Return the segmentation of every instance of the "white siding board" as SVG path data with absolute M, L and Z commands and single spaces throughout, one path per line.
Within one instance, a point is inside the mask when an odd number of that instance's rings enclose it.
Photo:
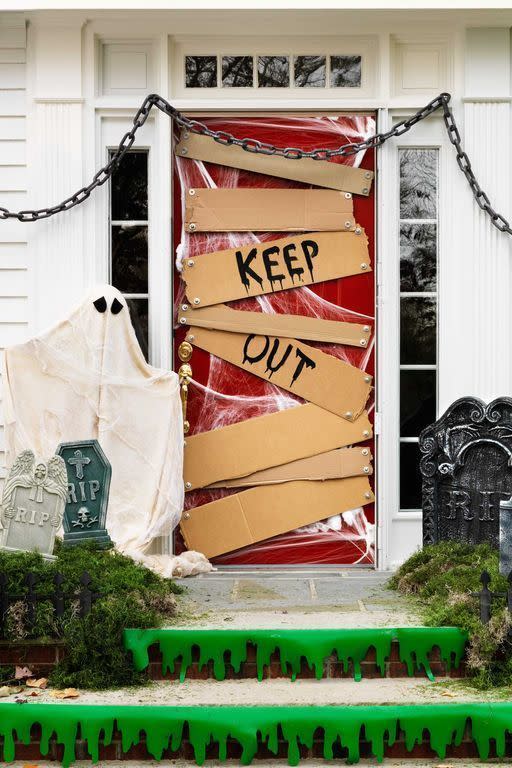
M 26 116 L 26 97 L 25 90 L 21 89 L 19 90 L 0 90 L 0 116 Z
M 27 241 L 27 228 L 30 224 L 18 221 L 17 219 L 8 219 L 0 221 L 0 238 L 3 243 L 22 243 Z M 0 199 L 2 205 L 5 199 L 4 195 L 0 192 Z M 16 203 L 12 207 L 17 208 Z
M 11 63 L 14 64 L 22 64 L 26 62 L 26 50 L 23 48 L 0 48 L 0 63 L 5 64 Z
M 25 270 L 27 266 L 28 254 L 27 244 L 23 242 L 10 243 L 0 242 L 0 270 Z
M 1 288 L 0 305 L 5 297 L 24 297 L 28 296 L 28 277 L 27 270 L 0 270 L 0 290 Z
M 0 63 L 0 88 L 10 90 L 21 89 L 25 88 L 25 63 Z
M 26 144 L 25 140 L 0 140 L 0 165 L 15 166 L 26 165 Z
M 25 342 L 28 338 L 28 323 L 0 323 L 0 338 L 2 342 L 2 346 L 4 349 L 17 344 Z
M 28 319 L 28 301 L 27 297 L 10 297 L 2 296 L 0 299 L 0 324 L 5 323 L 27 323 Z M 2 274 L 0 271 L 0 282 L 2 279 Z
M 0 25 L 0 48 L 24 48 L 26 45 L 26 35 L 25 24 L 21 26 L 4 26 Z
M 0 117 L 0 140 L 20 140 L 26 138 L 26 117 L 4 117 Z
M 25 166 L 14 166 L 0 165 L 0 192 L 9 191 L 25 191 L 27 188 L 27 170 Z M 0 234 L 3 241 L 3 235 Z

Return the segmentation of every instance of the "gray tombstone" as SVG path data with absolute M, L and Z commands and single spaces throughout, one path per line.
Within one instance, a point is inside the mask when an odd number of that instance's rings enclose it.
M 67 491 L 67 479 L 65 463 L 60 456 L 53 456 L 47 461 L 36 461 L 33 451 L 27 450 L 19 454 L 14 463 L 5 482 L 0 513 L 0 549 L 8 551 L 38 551 L 47 559 L 53 559 L 53 552 L 56 533 L 62 524 Z
M 440 419 L 421 433 L 420 440 L 423 505 L 423 545 L 433 544 L 443 540 L 455 540 L 476 544 L 486 541 L 497 548 L 500 536 L 500 503 L 512 495 L 512 399 L 505 397 L 497 399 L 487 405 L 479 399 L 468 397 L 454 402 Z
M 509 499 L 501 501 L 500 506 L 499 535 L 499 563 L 500 573 L 507 577 L 512 571 L 512 495 Z

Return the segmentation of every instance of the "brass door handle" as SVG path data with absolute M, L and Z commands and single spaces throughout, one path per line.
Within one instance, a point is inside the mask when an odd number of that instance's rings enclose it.
M 193 349 L 191 344 L 187 342 L 182 342 L 178 349 L 178 356 L 182 364 L 178 371 L 180 386 L 180 394 L 182 406 L 183 422 L 184 435 L 188 434 L 190 427 L 189 421 L 187 419 L 188 388 L 193 374 L 190 362 L 192 355 Z

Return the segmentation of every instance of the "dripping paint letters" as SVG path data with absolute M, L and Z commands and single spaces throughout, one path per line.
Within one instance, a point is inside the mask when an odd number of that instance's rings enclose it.
M 198 328 L 194 328 L 193 344 L 213 354 L 338 415 L 351 420 L 362 412 L 370 392 L 372 377 L 361 370 L 315 348 L 291 339 L 267 336 L 248 335 Z
M 359 234 L 355 232 L 316 232 L 239 248 L 204 254 L 185 260 L 183 270 L 183 277 L 187 286 L 187 296 L 192 306 L 201 307 L 252 296 L 257 296 L 347 276 L 363 274 L 371 271 L 368 249 L 368 241 L 364 231 L 359 229 Z

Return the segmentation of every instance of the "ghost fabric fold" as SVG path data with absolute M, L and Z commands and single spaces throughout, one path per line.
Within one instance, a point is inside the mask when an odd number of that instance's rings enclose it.
M 182 415 L 177 374 L 149 366 L 144 358 L 133 329 L 126 300 L 121 293 L 108 285 L 94 291 L 74 310 L 52 329 L 24 343 L 6 350 L 4 380 L 7 461 L 9 466 L 21 450 L 30 449 L 38 455 L 52 455 L 60 443 L 96 438 L 113 468 L 107 522 L 110 537 L 120 551 L 142 554 L 156 537 L 171 532 L 180 519 L 183 499 L 182 461 L 183 441 Z

